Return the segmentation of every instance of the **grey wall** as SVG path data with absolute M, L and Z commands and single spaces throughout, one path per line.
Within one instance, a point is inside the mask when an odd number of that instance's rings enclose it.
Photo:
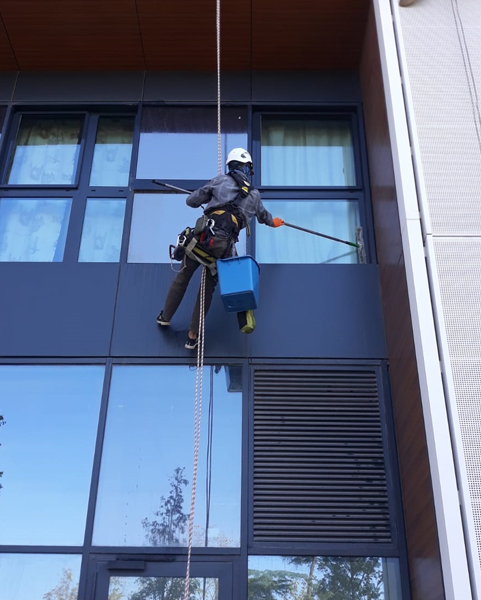
M 159 328 L 155 320 L 174 274 L 169 265 L 105 264 L 22 264 L 2 263 L 0 267 L 0 276 L 4 293 L 0 296 L 0 356 L 81 357 L 184 357 L 193 355 L 183 347 L 198 286 L 198 278 L 194 280 L 170 328 Z M 261 267 L 260 286 L 260 305 L 256 313 L 257 327 L 253 334 L 246 335 L 239 332 L 236 315 L 225 311 L 218 290 L 206 323 L 206 357 L 268 357 L 370 359 L 385 358 L 378 266 L 374 265 L 265 265 Z
M 0 73 L 0 102 L 30 103 L 49 102 L 127 102 L 150 101 L 183 102 L 217 102 L 217 77 L 215 72 L 116 72 L 80 72 L 36 72 Z M 357 74 L 352 72 L 316 72 L 288 71 L 284 72 L 246 72 L 224 73 L 221 78 L 221 97 L 223 102 L 241 102 L 245 101 L 262 102 L 357 102 L 361 100 L 360 88 Z

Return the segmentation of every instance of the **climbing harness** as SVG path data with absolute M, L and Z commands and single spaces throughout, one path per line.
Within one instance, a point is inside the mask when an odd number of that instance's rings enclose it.
M 192 481 L 191 504 L 189 519 L 189 529 L 188 546 L 184 595 L 184 600 L 190 600 L 190 570 L 194 523 L 196 488 L 198 457 L 199 453 L 202 405 L 202 394 L 205 329 L 205 296 L 206 268 L 205 264 L 202 268 L 200 291 L 200 312 L 198 337 L 200 335 L 197 347 L 196 383 L 194 417 L 194 463 Z M 222 174 L 221 124 L 221 100 L 220 77 L 220 0 L 216 0 L 216 33 L 217 67 L 217 144 L 218 174 Z

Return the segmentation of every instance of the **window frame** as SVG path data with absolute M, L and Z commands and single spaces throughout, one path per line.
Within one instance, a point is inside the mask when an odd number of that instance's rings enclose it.
M 345 106 L 335 105 L 296 105 L 270 106 L 254 105 L 252 115 L 252 140 L 251 144 L 253 161 L 255 166 L 254 185 L 260 192 L 263 201 L 276 200 L 288 200 L 292 202 L 306 200 L 342 200 L 357 201 L 359 212 L 360 223 L 363 233 L 367 263 L 375 262 L 376 258 L 374 242 L 372 231 L 372 212 L 370 204 L 370 194 L 368 185 L 367 160 L 365 153 L 365 139 L 360 104 L 350 104 Z M 325 121 L 340 119 L 346 120 L 350 125 L 353 148 L 356 182 L 356 186 L 266 186 L 261 184 L 261 146 L 262 118 L 265 115 L 281 118 L 292 119 L 307 118 L 315 116 Z M 248 252 L 255 257 L 256 253 L 256 228 L 258 224 L 254 218 L 252 230 L 253 234 L 248 240 Z M 285 263 L 264 263 L 268 264 L 287 264 Z
M 14 190 L 19 189 L 28 190 L 51 189 L 74 189 L 78 187 L 80 178 L 86 142 L 86 135 L 89 126 L 88 111 L 34 111 L 18 110 L 13 116 L 8 139 L 8 147 L 2 162 L 1 173 L 1 186 Z M 45 117 L 53 119 L 56 117 L 68 117 L 83 116 L 83 122 L 80 133 L 80 146 L 78 159 L 73 183 L 67 184 L 40 185 L 30 184 L 11 184 L 7 181 L 11 167 L 13 163 L 15 145 L 19 132 L 23 116 L 32 117 Z
M 67 197 L 72 199 L 66 241 L 62 263 L 78 263 L 87 199 L 126 199 L 126 204 L 119 261 L 115 263 L 94 263 L 112 265 L 126 262 L 133 194 L 131 188 L 131 179 L 138 145 L 139 113 L 139 105 L 100 105 L 95 104 L 69 108 L 42 105 L 14 107 L 5 115 L 4 134 L 0 140 L 2 152 L 0 163 L 0 198 L 34 198 L 32 199 Z M 85 115 L 75 183 L 70 185 L 38 185 L 8 184 L 6 181 L 21 120 L 22 115 L 33 116 L 45 116 L 54 117 L 58 116 Z M 90 186 L 90 179 L 99 119 L 104 116 L 131 117 L 134 121 L 131 159 L 128 182 L 126 186 Z M 85 262 L 81 264 L 95 264 Z
M 357 134 L 356 122 L 357 112 L 351 109 L 340 110 L 339 107 L 318 109 L 295 110 L 289 109 L 285 110 L 279 109 L 259 109 L 254 114 L 253 131 L 254 135 L 253 146 L 253 158 L 256 168 L 254 183 L 259 190 L 266 190 L 287 189 L 295 191 L 302 190 L 306 191 L 315 190 L 329 190 L 333 191 L 342 190 L 346 192 L 357 190 L 362 190 L 363 182 L 360 154 L 360 146 Z M 331 122 L 335 120 L 341 120 L 347 122 L 351 132 L 356 184 L 352 186 L 299 186 L 261 185 L 262 121 L 263 116 L 273 116 L 290 121 L 307 119 L 316 117 L 320 121 Z

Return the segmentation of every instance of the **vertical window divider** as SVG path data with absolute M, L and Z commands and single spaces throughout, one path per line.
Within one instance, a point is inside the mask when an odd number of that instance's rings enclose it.
M 105 434 L 108 406 L 109 397 L 112 374 L 112 358 L 107 358 L 105 365 L 105 370 L 97 433 L 90 489 L 86 523 L 83 554 L 84 558 L 84 563 L 82 567 L 81 582 L 85 583 L 86 573 L 85 572 L 88 560 L 88 556 L 91 551 L 95 516 L 96 505 L 100 475 L 102 452 Z

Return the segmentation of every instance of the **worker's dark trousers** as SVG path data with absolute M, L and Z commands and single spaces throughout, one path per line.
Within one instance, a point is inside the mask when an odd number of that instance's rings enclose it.
M 185 294 L 188 285 L 195 271 L 200 266 L 200 263 L 186 256 L 182 268 L 173 281 L 169 290 L 163 309 L 163 316 L 167 321 L 171 320 Z M 213 295 L 217 282 L 217 277 L 213 277 L 208 267 L 206 271 L 205 292 L 205 309 L 204 314 L 207 314 L 210 307 Z M 199 330 L 200 308 L 200 290 L 199 290 L 190 325 L 190 331 L 197 335 Z
M 173 280 L 166 299 L 163 310 L 163 316 L 168 322 L 172 319 L 185 294 L 188 285 L 194 273 L 201 264 L 195 260 L 185 256 L 183 267 Z M 214 291 L 218 280 L 217 276 L 213 276 L 207 267 L 206 272 L 204 309 L 204 315 L 206 315 L 210 307 Z M 217 235 L 215 239 L 215 245 L 209 252 L 218 258 L 224 257 L 227 253 L 230 257 L 232 245 L 230 240 Z M 198 335 L 199 331 L 200 309 L 200 289 L 193 312 L 190 325 L 190 329 L 194 334 Z

